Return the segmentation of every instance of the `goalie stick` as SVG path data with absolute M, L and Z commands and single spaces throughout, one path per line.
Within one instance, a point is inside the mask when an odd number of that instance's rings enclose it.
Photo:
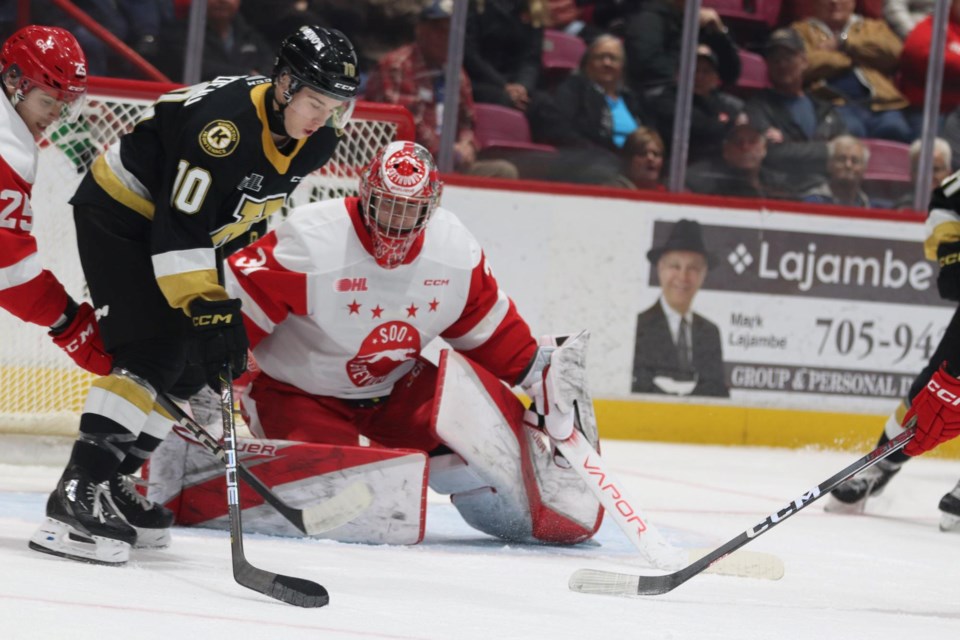
M 371 505 L 373 497 L 367 485 L 361 481 L 354 482 L 342 491 L 320 503 L 302 509 L 289 505 L 283 500 L 238 460 L 237 469 L 240 478 L 288 521 L 308 536 L 317 535 L 334 529 L 351 521 Z M 222 462 L 226 463 L 226 455 L 223 448 L 212 436 L 165 393 L 159 393 L 156 401 L 176 419 L 178 424 L 188 430 L 205 448 Z
M 232 564 L 234 577 L 237 583 L 250 589 L 284 602 L 297 606 L 308 608 L 322 607 L 329 603 L 329 594 L 322 585 L 305 579 L 272 573 L 255 567 L 247 561 L 243 550 L 241 509 L 239 503 L 239 495 L 236 441 L 236 429 L 234 420 L 233 377 L 229 364 L 220 372 L 220 400 L 224 434 L 225 458 L 225 474 L 230 527 Z
M 570 578 L 569 585 L 570 590 L 586 593 L 614 595 L 657 595 L 669 592 L 731 553 L 763 534 L 829 492 L 843 482 L 863 470 L 868 468 L 906 445 L 915 436 L 915 426 L 911 425 L 899 435 L 880 446 L 832 476 L 762 521 L 686 567 L 672 573 L 656 576 L 635 575 L 588 569 L 577 570 Z

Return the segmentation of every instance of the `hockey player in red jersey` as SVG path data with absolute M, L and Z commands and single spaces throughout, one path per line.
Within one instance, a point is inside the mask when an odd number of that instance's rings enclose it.
M 187 399 L 231 363 L 237 376 L 246 368 L 247 340 L 240 316 L 240 300 L 229 296 L 218 279 L 222 248 L 277 211 L 302 178 L 323 166 L 333 154 L 359 88 L 356 51 L 340 31 L 305 25 L 282 41 L 271 77 L 255 76 L 223 77 L 162 95 L 129 132 L 97 158 L 72 199 L 81 263 L 96 307 L 103 310 L 100 324 L 106 349 L 114 357 L 112 374 L 94 382 L 83 407 L 79 435 L 66 468 L 47 504 L 45 521 L 31 539 L 30 548 L 46 553 L 106 564 L 124 564 L 132 547 L 158 547 L 168 545 L 172 513 L 142 498 L 131 479 L 172 426 L 172 417 L 155 402 L 159 391 Z
M 92 306 L 85 302 L 79 304 L 71 298 L 54 274 L 42 267 L 32 230 L 31 192 L 37 169 L 37 141 L 48 127 L 60 121 L 74 119 L 82 107 L 86 91 L 86 61 L 79 44 L 69 32 L 55 27 L 27 26 L 14 33 L 0 49 L 0 73 L 5 98 L 0 107 L 0 307 L 25 321 L 50 328 L 49 336 L 80 366 L 99 375 L 109 374 L 112 359 L 104 350 Z
M 429 151 L 414 142 L 393 142 L 361 172 L 359 196 L 299 206 L 279 228 L 228 258 L 225 278 L 228 292 L 242 301 L 243 317 L 259 372 L 242 398 L 252 432 L 265 438 L 356 446 L 363 435 L 377 447 L 411 449 L 430 454 L 430 484 L 440 492 L 455 494 L 453 502 L 472 526 L 505 539 L 573 543 L 591 537 L 599 523 L 599 505 L 574 472 L 554 461 L 548 441 L 523 424 L 523 408 L 504 383 L 528 388 L 538 381 L 554 347 L 540 347 L 510 298 L 501 290 L 477 241 L 451 212 L 439 206 L 442 184 Z M 443 338 L 455 351 L 442 354 L 439 369 L 420 354 L 436 338 Z M 596 447 L 596 432 L 587 436 Z

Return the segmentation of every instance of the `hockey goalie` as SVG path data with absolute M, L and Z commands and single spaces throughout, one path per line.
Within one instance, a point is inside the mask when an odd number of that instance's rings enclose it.
M 242 300 L 243 318 L 258 370 L 242 394 L 242 408 L 254 438 L 239 439 L 240 461 L 287 503 L 299 507 L 326 500 L 360 484 L 369 490 L 369 505 L 348 522 L 318 535 L 342 541 L 413 544 L 424 538 L 427 487 L 447 495 L 468 524 L 478 530 L 508 541 L 574 544 L 591 538 L 599 527 L 602 509 L 588 486 L 554 449 L 549 437 L 511 389 L 514 385 L 542 399 L 544 372 L 556 347 L 538 344 L 510 298 L 500 288 L 478 243 L 453 213 L 439 206 L 442 186 L 430 152 L 413 142 L 392 142 L 361 173 L 360 196 L 298 206 L 282 225 L 228 259 L 225 281 L 229 294 Z M 228 526 L 221 464 L 177 429 L 151 458 L 149 498 L 164 503 L 183 525 Z M 252 491 L 240 487 L 245 529 L 267 533 L 298 536 L 300 532 Z M 437 337 L 453 348 L 442 351 L 435 365 L 421 353 Z M 599 444 L 592 413 L 579 427 L 594 450 Z

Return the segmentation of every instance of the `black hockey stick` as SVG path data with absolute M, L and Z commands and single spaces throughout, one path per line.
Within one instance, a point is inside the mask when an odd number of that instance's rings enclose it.
M 321 503 L 302 509 L 289 505 L 278 496 L 238 460 L 237 467 L 239 477 L 288 521 L 306 535 L 316 535 L 336 528 L 352 520 L 372 503 L 372 495 L 366 484 L 358 481 Z M 157 402 L 174 417 L 178 424 L 186 429 L 212 454 L 225 463 L 227 458 L 224 450 L 208 432 L 190 416 L 165 393 L 158 393 Z
M 746 531 L 684 568 L 672 573 L 656 576 L 635 575 L 587 569 L 578 570 L 570 577 L 569 586 L 571 590 L 586 593 L 614 595 L 657 595 L 669 592 L 706 569 L 712 564 L 750 542 L 829 492 L 843 482 L 863 470 L 873 465 L 906 445 L 915 436 L 915 427 L 911 425 L 902 433 L 875 449 Z
M 229 364 L 220 372 L 220 402 L 224 430 L 225 472 L 230 528 L 232 560 L 234 577 L 239 584 L 273 598 L 297 606 L 310 608 L 326 606 L 329 602 L 329 594 L 322 585 L 305 579 L 271 573 L 253 566 L 246 560 L 243 548 L 241 510 L 239 502 L 239 495 L 236 442 L 236 430 L 234 418 L 233 377 Z

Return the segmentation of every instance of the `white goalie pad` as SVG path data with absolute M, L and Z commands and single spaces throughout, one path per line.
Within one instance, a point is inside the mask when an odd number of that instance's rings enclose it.
M 451 500 L 468 524 L 481 531 L 511 541 L 571 544 L 589 539 L 599 527 L 602 512 L 598 502 L 576 473 L 555 463 L 548 437 L 535 426 L 523 424 L 524 407 L 514 393 L 491 374 L 456 352 L 444 351 L 441 355 L 433 429 L 436 434 L 456 455 L 441 456 L 431 461 L 430 485 L 435 491 L 452 494 Z
M 317 444 L 276 440 L 237 438 L 238 459 L 283 501 L 294 508 L 307 509 L 341 495 L 348 495 L 358 482 L 366 485 L 372 498 L 369 505 L 349 522 L 313 537 L 348 542 L 380 544 L 416 544 L 423 539 L 426 510 L 426 454 L 417 451 Z M 174 511 L 177 525 L 229 529 L 223 464 L 203 447 L 180 436 L 175 429 L 151 456 L 143 475 L 148 481 L 148 497 Z M 250 532 L 284 536 L 305 537 L 302 532 L 266 502 L 251 488 L 240 481 L 240 498 L 244 529 Z

